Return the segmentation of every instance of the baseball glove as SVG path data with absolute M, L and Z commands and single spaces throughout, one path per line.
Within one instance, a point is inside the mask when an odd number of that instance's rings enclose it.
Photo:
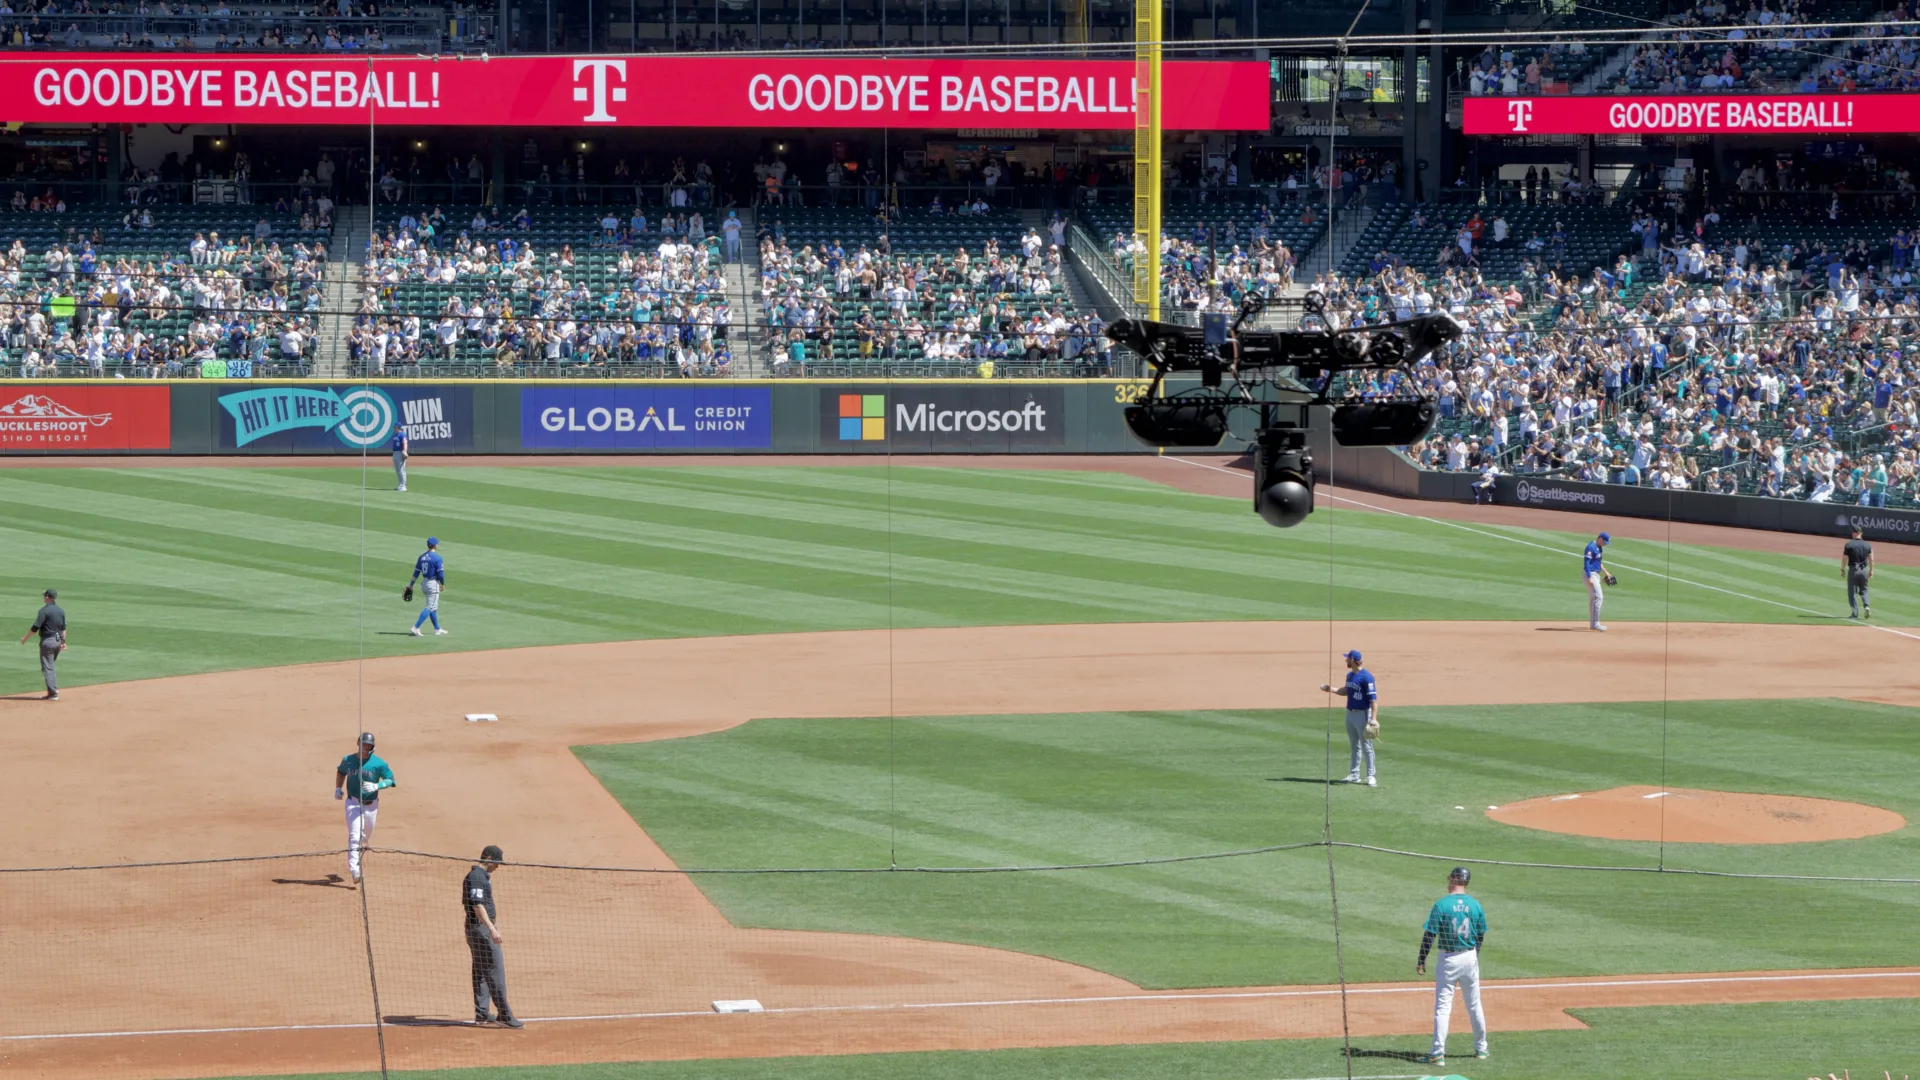
M 1604 575 L 1603 580 L 1606 585 L 1611 587 L 1617 584 L 1617 577 L 1610 573 Z
M 411 584 L 403 588 L 402 598 L 404 602 L 412 602 L 414 590 Z
M 1373 718 L 1368 720 L 1363 730 L 1363 738 L 1370 741 L 1378 739 L 1380 728 L 1377 718 Z

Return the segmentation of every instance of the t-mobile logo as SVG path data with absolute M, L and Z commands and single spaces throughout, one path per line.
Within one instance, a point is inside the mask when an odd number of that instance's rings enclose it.
M 611 70 L 623 84 L 627 77 L 626 60 L 574 59 L 573 64 L 573 80 L 578 83 L 583 72 L 591 71 L 591 86 L 574 86 L 572 94 L 576 102 L 591 102 L 591 112 L 583 118 L 585 122 L 613 122 L 617 119 L 607 111 L 609 102 L 625 102 L 629 94 L 624 86 L 608 87 L 608 75 Z
M 1526 132 L 1533 110 L 1533 102 L 1526 100 L 1514 100 L 1507 103 L 1507 118 L 1514 132 Z M 580 97 L 581 91 L 576 90 L 576 99 Z

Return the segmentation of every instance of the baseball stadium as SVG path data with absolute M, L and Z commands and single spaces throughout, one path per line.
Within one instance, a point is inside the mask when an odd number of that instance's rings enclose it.
M 1920 1070 L 1920 605 L 1919 127 L 1920 25 L 1904 2 L 1373 0 L 1005 0 L 807 0 L 139 5 L 48 0 L 0 12 L 0 361 L 0 591 L 22 634 L 0 677 L 0 742 L 15 778 L 0 897 L 0 1073 L 49 1080 L 760 1080 L 1540 1080 L 1906 1077 Z

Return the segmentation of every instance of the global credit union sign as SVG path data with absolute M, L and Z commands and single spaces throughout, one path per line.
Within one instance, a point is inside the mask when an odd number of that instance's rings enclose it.
M 770 448 L 772 443 L 771 390 L 765 387 L 674 387 L 529 387 L 521 391 L 521 442 L 528 449 L 643 450 Z

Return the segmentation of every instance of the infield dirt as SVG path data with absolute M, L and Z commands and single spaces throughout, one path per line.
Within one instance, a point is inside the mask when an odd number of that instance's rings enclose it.
M 358 729 L 374 729 L 402 780 L 383 809 L 376 845 L 456 854 L 497 842 L 517 861 L 669 869 L 670 861 L 568 750 L 571 745 L 669 738 L 717 730 L 755 718 L 1324 707 L 1330 658 L 1290 624 L 1218 623 L 880 631 L 651 641 L 440 654 L 75 688 L 57 706 L 20 698 L 0 702 L 0 740 L 13 776 L 10 866 L 96 864 L 337 849 L 344 839 L 332 772 Z M 515 1000 L 536 1023 L 517 1033 L 419 1025 L 387 1029 L 396 1068 L 452 1061 L 514 1064 L 1338 1035 L 1342 1002 L 1331 987 L 1284 987 L 1146 994 L 1121 979 L 1041 957 L 905 938 L 734 929 L 684 875 L 664 874 L 639 889 L 557 889 L 512 900 L 551 921 L 612 903 L 632 903 L 649 951 L 637 958 L 616 942 L 586 968 L 545 967 L 537 950 L 509 951 Z M 13 875 L 1 937 L 12 985 L 45 987 L 43 997 L 16 997 L 0 1020 L 0 1055 L 10 1076 L 133 1078 L 366 1069 L 374 1041 L 359 933 L 360 895 L 310 877 L 260 889 L 274 870 L 233 862 L 195 873 L 200 885 L 243 884 L 221 908 L 187 887 L 99 897 L 17 883 L 57 875 Z M 1907 635 L 1857 626 L 1618 625 L 1605 636 L 1511 623 L 1340 623 L 1332 633 L 1394 673 L 1397 703 L 1484 704 L 1803 696 L 1841 670 L 1906 670 L 1913 645 Z M 1580 1027 L 1566 1007 L 1920 995 L 1920 971 L 1751 973 L 1490 982 L 1488 992 L 1497 1030 Z M 444 925 L 386 926 L 386 1013 L 463 1019 L 468 994 L 451 865 L 391 886 L 445 909 Z M 1430 987 L 1415 983 L 1354 986 L 1347 999 L 1356 1034 L 1418 1034 L 1430 1021 Z M 773 1011 L 759 1016 L 712 1016 L 711 1000 L 753 995 Z M 252 942 L 260 945 L 245 981 L 214 960 Z M 1920 705 L 1920 688 L 1896 683 L 1872 700 Z M 541 1019 L 604 1014 L 611 999 L 644 1016 L 599 1020 Z M 184 1031 L 46 1040 L 26 1035 Z M 498 724 L 466 724 L 469 711 L 498 712 Z

